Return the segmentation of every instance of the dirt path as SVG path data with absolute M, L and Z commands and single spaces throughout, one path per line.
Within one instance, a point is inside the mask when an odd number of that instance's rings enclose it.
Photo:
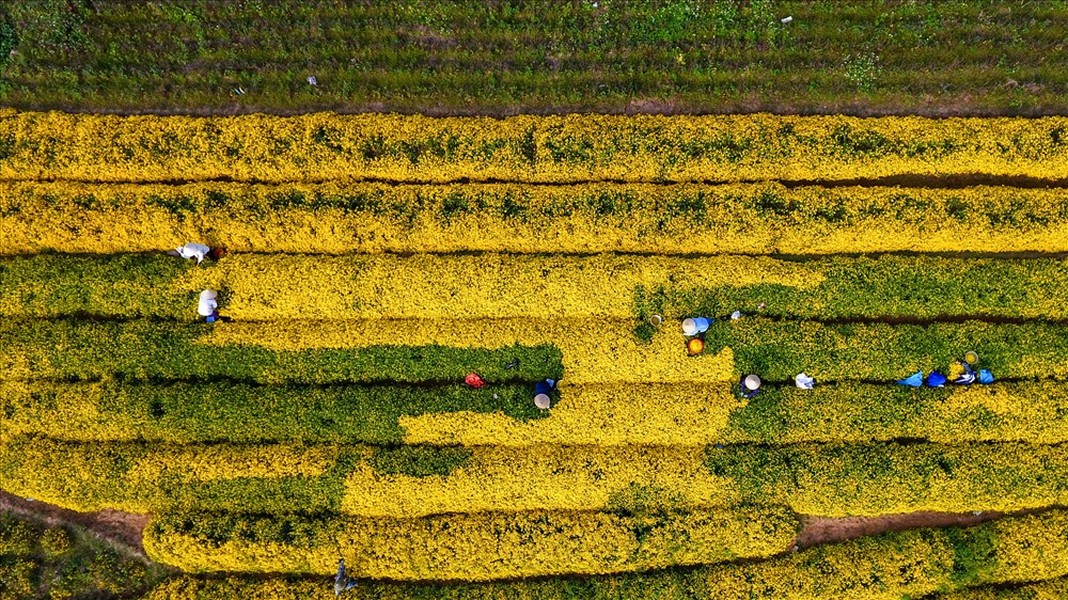
M 38 501 L 32 501 L 0 490 L 0 510 L 42 519 L 50 525 L 67 524 L 81 527 L 101 538 L 123 553 L 147 561 L 142 542 L 143 530 L 148 521 L 148 515 L 128 513 L 109 509 L 96 512 L 85 513 L 64 509 L 57 506 Z
M 994 520 L 1004 516 L 1028 514 L 1041 511 L 1045 509 L 1037 509 L 1005 513 L 992 511 L 971 513 L 920 512 L 912 513 L 885 515 L 874 517 L 856 517 L 834 518 L 806 516 L 802 518 L 802 529 L 796 541 L 799 550 L 824 543 L 838 542 L 886 532 L 931 527 L 966 526 Z

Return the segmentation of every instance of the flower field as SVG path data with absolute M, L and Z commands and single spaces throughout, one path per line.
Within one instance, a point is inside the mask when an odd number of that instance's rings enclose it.
M 80 511 L 114 510 L 150 515 L 142 543 L 149 559 L 178 569 L 144 599 L 327 598 L 340 557 L 358 584 L 344 595 L 363 598 L 822 598 L 966 600 L 1068 596 L 1068 233 L 1068 119 L 746 116 L 520 116 L 505 119 L 321 113 L 298 116 L 158 117 L 6 112 L 0 114 L 0 477 L 2 491 Z M 806 537 L 815 523 L 903 517 L 928 516 L 945 526 L 889 527 L 824 543 Z M 912 388 L 896 382 L 918 371 L 955 374 L 969 350 L 994 382 Z M 31 561 L 13 526 L 0 530 L 0 572 L 28 582 Z M 227 251 L 200 264 L 166 254 L 190 240 Z M 682 319 L 711 316 L 700 353 L 689 353 Z M 197 317 L 198 297 L 217 289 L 220 322 Z M 737 385 L 743 374 L 759 374 L 764 385 L 754 398 L 739 397 Z M 535 384 L 555 380 L 547 410 L 534 404 Z M 817 380 L 810 391 L 794 385 L 802 371 Z

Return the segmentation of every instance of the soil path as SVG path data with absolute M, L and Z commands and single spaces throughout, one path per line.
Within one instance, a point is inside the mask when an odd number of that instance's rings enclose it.
M 78 526 L 85 529 L 104 540 L 123 553 L 147 561 L 142 542 L 143 531 L 148 521 L 148 515 L 128 513 L 109 509 L 95 512 L 80 512 L 64 509 L 54 505 L 27 499 L 0 490 L 0 511 L 8 511 L 16 514 L 39 518 L 51 525 L 66 524 Z

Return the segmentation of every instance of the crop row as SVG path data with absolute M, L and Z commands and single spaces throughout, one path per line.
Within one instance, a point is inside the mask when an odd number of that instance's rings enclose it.
M 630 322 L 601 321 L 596 328 L 587 320 L 538 321 L 527 319 L 497 320 L 384 320 L 329 322 L 218 323 L 213 326 L 143 321 L 92 322 L 83 320 L 21 321 L 10 319 L 0 322 L 0 378 L 94 379 L 114 375 L 132 379 L 181 379 L 222 377 L 268 383 L 336 383 L 350 381 L 462 381 L 467 372 L 476 371 L 491 383 L 540 380 L 545 377 L 559 378 L 562 358 L 568 383 L 641 382 L 706 382 L 731 380 L 732 368 L 729 355 L 693 361 L 682 348 L 682 336 L 659 336 L 648 345 L 637 342 Z M 518 358 L 518 366 L 508 368 Z
M 250 516 L 204 513 L 166 513 L 155 517 L 145 531 L 146 552 L 155 560 L 188 571 L 271 572 L 331 574 L 336 570 L 338 556 L 345 559 L 351 577 L 398 580 L 447 581 L 452 580 L 475 581 L 549 575 L 614 573 L 686 565 L 709 564 L 743 558 L 767 557 L 782 552 L 792 543 L 800 525 L 791 511 L 773 507 L 724 509 L 713 511 L 627 515 L 605 513 L 537 512 L 445 515 L 413 519 L 377 519 L 330 516 Z
M 968 528 L 924 529 L 889 533 L 840 543 L 823 545 L 763 561 L 590 578 L 550 578 L 520 581 L 443 585 L 365 582 L 352 591 L 353 598 L 473 600 L 512 598 L 620 600 L 655 598 L 678 600 L 775 598 L 786 600 L 810 600 L 814 598 L 847 598 L 859 600 L 886 600 L 940 593 L 936 600 L 1056 600 L 1068 587 L 1065 541 L 1068 537 L 1068 517 L 1060 510 L 1035 515 L 1004 518 Z M 147 596 L 147 600 L 227 600 L 251 597 L 275 600 L 306 598 L 327 600 L 332 592 L 322 579 L 202 578 L 187 575 L 166 583 Z M 995 586 L 991 588 L 965 589 L 972 586 Z
M 0 254 L 42 252 L 112 253 L 168 250 L 193 239 L 234 251 L 300 253 L 505 251 L 530 253 L 645 252 L 693 254 L 742 253 L 816 254 L 901 251 L 970 252 L 1068 251 L 1068 200 L 1060 190 L 977 186 L 961 189 L 877 187 L 788 187 L 775 183 L 711 185 L 591 184 L 552 186 L 505 184 L 393 185 L 377 183 L 260 185 L 231 183 L 159 185 L 0 182 Z
M 667 111 L 693 113 L 753 111 L 973 112 L 1009 114 L 1064 113 L 1063 7 L 1056 3 L 1022 4 L 994 14 L 987 0 L 938 5 L 903 3 L 878 7 L 828 2 L 629 3 L 606 5 L 536 2 L 505 6 L 434 1 L 406 4 L 388 12 L 378 5 L 339 4 L 323 1 L 252 6 L 171 0 L 150 4 L 96 1 L 91 5 L 8 3 L 15 36 L 1 46 L 5 105 L 54 107 L 80 111 L 303 111 L 314 110 L 493 113 Z M 305 82 L 309 73 L 318 76 L 317 86 Z M 788 25 L 779 21 L 785 14 L 795 17 Z M 238 84 L 247 94 L 229 93 Z
M 563 386 L 551 411 L 538 411 L 531 402 L 531 385 L 496 385 L 477 390 L 461 386 L 260 386 L 229 382 L 182 382 L 155 384 L 120 382 L 74 383 L 0 381 L 0 439 L 32 434 L 68 441 L 142 441 L 184 443 L 226 442 L 245 443 L 274 442 L 530 446 L 538 444 L 597 445 L 649 444 L 692 445 L 723 443 L 870 442 L 909 438 L 948 443 L 967 441 L 1016 441 L 1045 444 L 1068 443 L 1068 385 L 1061 382 L 1014 382 L 936 389 L 854 383 L 818 386 L 813 390 L 799 390 L 792 386 L 768 387 L 755 399 L 741 403 L 727 383 L 674 385 L 650 384 Z
M 170 117 L 8 112 L 0 115 L 0 180 L 74 180 L 92 182 L 160 182 L 229 179 L 248 182 L 292 182 L 346 179 L 440 184 L 459 180 L 563 183 L 612 180 L 632 182 L 786 180 L 833 181 L 906 175 L 1024 177 L 1060 180 L 1068 169 L 1068 117 L 933 120 L 919 117 L 856 118 L 841 116 L 800 117 L 762 114 L 722 116 L 519 116 L 503 119 L 362 114 L 345 116 L 320 113 L 289 117 L 254 115 L 220 118 Z
M 1010 511 L 1068 503 L 1068 447 L 1007 443 L 822 445 L 693 447 L 639 446 L 426 447 L 305 446 L 290 444 L 247 446 L 220 444 L 206 446 L 97 442 L 84 444 L 20 437 L 2 445 L 0 469 L 7 490 L 80 510 L 115 508 L 136 512 L 156 512 L 167 508 L 257 513 L 330 512 L 375 517 L 410 517 L 459 512 L 545 510 L 619 510 L 637 506 L 682 509 L 723 507 L 741 502 L 782 504 L 801 514 L 828 516 L 866 516 L 923 511 L 962 512 L 980 510 Z
M 340 256 L 233 254 L 199 268 L 161 253 L 106 256 L 35 255 L 0 259 L 0 315 L 44 317 L 79 315 L 196 319 L 197 294 L 208 287 L 224 294 L 220 314 L 239 320 L 320 319 L 575 318 L 647 319 L 654 313 L 670 319 L 694 315 L 725 316 L 737 309 L 766 316 L 815 319 L 906 317 L 931 318 L 963 317 L 1068 318 L 1068 307 L 1061 301 L 1068 293 L 1068 262 L 1052 259 L 1005 260 L 899 256 L 829 258 L 804 262 L 747 256 L 685 257 L 608 255 L 581 256 L 488 254 L 472 255 L 352 255 Z
M 502 343 L 493 349 L 434 345 L 397 345 L 397 338 L 379 345 L 336 349 L 322 348 L 291 352 L 239 345 L 207 345 L 202 342 L 210 326 L 146 321 L 74 321 L 9 321 L 7 326 L 0 326 L 0 346 L 11 353 L 2 362 L 4 379 L 25 378 L 94 379 L 110 376 L 132 379 L 197 379 L 228 378 L 268 383 L 329 383 L 383 381 L 409 382 L 462 381 L 467 373 L 475 370 L 492 382 L 537 381 L 546 377 L 561 378 L 560 352 L 549 345 L 529 346 Z M 272 327 L 262 325 L 266 334 Z
M 466 373 L 477 370 L 491 383 L 561 379 L 571 384 L 722 382 L 732 380 L 740 372 L 756 373 L 771 382 L 791 381 L 801 371 L 822 381 L 873 380 L 891 383 L 918 370 L 945 369 L 968 350 L 978 351 L 983 366 L 1002 379 L 1062 379 L 1068 370 L 1068 325 L 1038 321 L 1020 324 L 976 322 L 915 324 L 798 322 L 748 317 L 714 322 L 704 336 L 709 349 L 699 357 L 686 356 L 683 334 L 673 325 L 657 331 L 649 345 L 637 340 L 624 323 L 580 321 L 547 322 L 532 320 L 383 320 L 332 322 L 184 324 L 136 320 L 105 322 L 70 320 L 38 321 L 8 320 L 0 324 L 0 379 L 96 379 L 113 375 L 128 379 L 183 379 L 226 378 L 268 383 L 336 383 L 370 381 L 462 381 Z

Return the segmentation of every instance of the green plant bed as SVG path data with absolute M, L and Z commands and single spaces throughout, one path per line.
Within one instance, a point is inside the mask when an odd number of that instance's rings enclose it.
M 429 382 L 462 382 L 467 373 L 479 372 L 489 383 L 535 381 L 550 377 L 558 380 L 563 375 L 560 351 L 550 345 L 530 346 L 516 345 L 495 350 L 433 346 L 375 346 L 347 349 L 318 349 L 298 351 L 275 351 L 253 346 L 214 346 L 197 342 L 212 332 L 213 325 L 144 321 L 95 322 L 74 320 L 22 321 L 9 319 L 0 324 L 0 379 L 95 379 L 112 376 L 130 380 L 183 379 L 209 380 L 219 378 L 267 383 Z M 508 368 L 518 358 L 518 365 Z
M 533 385 L 503 384 L 474 389 L 464 385 L 426 386 L 380 385 L 325 386 L 265 386 L 231 382 L 151 384 L 109 381 L 98 383 L 0 382 L 0 438 L 28 434 L 78 441 L 159 441 L 180 443 L 226 441 L 237 443 L 283 441 L 384 444 L 402 443 L 404 432 L 397 420 L 404 416 L 465 411 L 485 413 L 499 412 L 519 420 L 542 418 L 548 414 L 533 405 Z

